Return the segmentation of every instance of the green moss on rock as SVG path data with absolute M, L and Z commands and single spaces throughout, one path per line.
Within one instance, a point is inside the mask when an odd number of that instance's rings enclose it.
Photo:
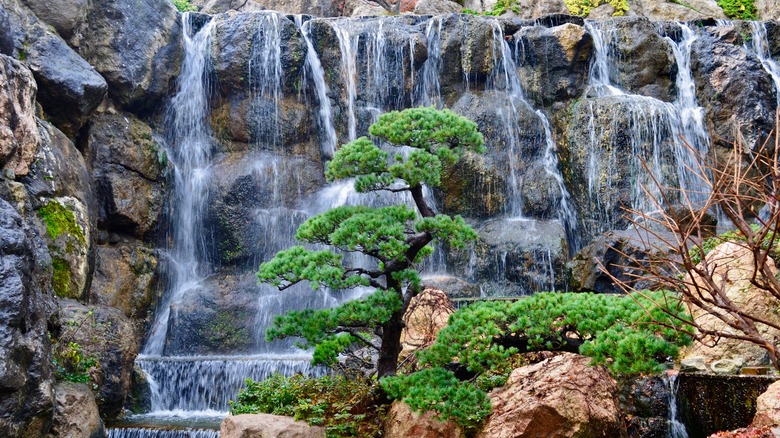
M 71 280 L 70 266 L 66 260 L 55 256 L 52 260 L 53 272 L 52 286 L 56 295 L 63 298 L 80 298 L 73 294 L 70 287 L 70 278 Z
M 52 200 L 44 206 L 39 209 L 38 213 L 46 227 L 48 235 L 54 240 L 64 234 L 72 236 L 83 244 L 87 243 L 83 232 L 76 222 L 73 212 L 68 209 L 57 201 Z

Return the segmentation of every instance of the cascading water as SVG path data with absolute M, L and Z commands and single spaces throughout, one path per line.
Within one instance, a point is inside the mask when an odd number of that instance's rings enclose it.
M 282 95 L 281 34 L 280 29 L 280 15 L 273 14 L 262 14 L 254 36 L 252 47 L 252 54 L 249 59 L 248 72 L 249 86 L 254 96 L 252 112 L 252 118 L 263 123 L 258 123 L 257 139 L 275 147 L 279 140 L 279 105 Z
M 416 85 L 414 100 L 417 106 L 434 106 L 438 108 L 442 107 L 439 76 L 442 63 L 441 40 L 443 21 L 443 16 L 437 16 L 430 19 L 427 23 L 425 33 L 428 51 L 428 57 L 422 67 L 421 79 Z
M 107 438 L 218 438 L 220 435 L 219 431 L 204 429 L 194 429 L 172 430 L 159 429 L 137 428 L 116 428 L 107 430 Z
M 209 163 L 212 149 L 210 130 L 206 121 L 208 106 L 208 52 L 213 21 L 209 21 L 200 31 L 193 35 L 193 22 L 191 13 L 183 16 L 184 29 L 183 33 L 185 56 L 179 80 L 179 90 L 171 102 L 172 120 L 170 136 L 170 155 L 175 171 L 174 220 L 172 226 L 174 235 L 170 258 L 172 268 L 170 286 L 158 311 L 148 340 L 142 351 L 144 356 L 159 356 L 163 354 L 172 304 L 193 288 L 197 288 L 207 273 L 203 262 L 206 258 L 203 241 L 203 207 L 207 197 L 210 175 Z
M 677 406 L 677 396 L 679 384 L 677 380 L 678 375 L 674 373 L 670 373 L 663 376 L 663 379 L 667 386 L 669 391 L 668 408 L 668 421 L 667 438 L 688 438 L 688 434 L 685 425 L 679 421 Z
M 516 153 L 519 152 L 517 133 L 519 129 L 517 122 L 520 115 L 516 103 L 520 103 L 533 112 L 541 124 L 544 137 L 544 149 L 543 164 L 545 172 L 554 180 L 560 194 L 557 207 L 558 218 L 564 225 L 569 243 L 570 251 L 575 252 L 580 249 L 581 243 L 577 229 L 578 225 L 577 216 L 572 204 L 570 194 L 564 183 L 563 177 L 560 171 L 557 155 L 557 147 L 553 138 L 549 121 L 543 111 L 536 109 L 525 99 L 512 50 L 505 38 L 500 24 L 497 20 L 492 22 L 493 34 L 493 54 L 495 67 L 488 84 L 488 88 L 505 87 L 509 101 L 510 114 L 506 114 L 499 109 L 499 114 L 502 118 L 509 131 L 510 142 L 508 150 L 508 155 L 512 196 L 511 207 L 511 214 L 516 217 L 522 217 L 521 181 L 517 175 Z M 516 45 L 514 53 L 519 53 Z M 515 44 L 520 43 L 516 39 Z M 500 60 L 496 59 L 500 54 Z
M 772 58 L 770 53 L 766 27 L 765 23 L 756 21 L 749 22 L 751 29 L 751 38 L 747 41 L 745 45 L 747 49 L 756 55 L 761 62 L 764 69 L 769 73 L 773 80 L 775 85 L 777 100 L 777 106 L 780 107 L 780 64 Z
M 617 84 L 612 83 L 610 72 L 613 55 L 609 45 L 619 37 L 614 29 L 604 32 L 596 23 L 588 21 L 586 27 L 594 39 L 594 54 L 590 69 L 590 93 L 594 98 L 586 100 L 589 114 L 590 141 L 587 164 L 588 202 L 593 220 L 587 233 L 594 235 L 618 226 L 622 216 L 621 206 L 614 196 L 623 180 L 627 178 L 631 181 L 630 209 L 649 214 L 667 206 L 657 204 L 662 198 L 660 189 L 655 182 L 665 187 L 680 187 L 679 193 L 666 193 L 672 201 L 697 206 L 709 195 L 700 175 L 699 157 L 704 156 L 709 148 L 709 137 L 703 125 L 703 110 L 697 103 L 690 65 L 691 46 L 697 35 L 686 25 L 679 23 L 681 38 L 679 43 L 668 37 L 664 38 L 674 54 L 678 69 L 676 80 L 677 96 L 675 102 L 664 102 L 651 97 L 627 93 Z M 629 176 L 614 172 L 622 158 L 618 147 L 610 142 L 621 142 L 630 146 Z M 629 122 L 619 126 L 603 122 L 614 111 L 627 113 L 629 117 L 613 118 Z M 625 130 L 624 136 L 614 134 Z
M 304 71 L 304 83 L 307 77 L 305 71 L 309 71 L 317 94 L 319 111 L 319 127 L 321 134 L 323 155 L 327 158 L 331 158 L 336 150 L 338 140 L 333 120 L 333 116 L 331 104 L 328 94 L 328 90 L 323 67 L 312 42 L 311 31 L 311 20 L 302 24 L 302 18 L 299 14 L 295 19 L 296 24 L 300 31 L 307 47 L 306 68 Z
M 358 34 L 350 34 L 349 30 L 344 26 L 335 25 L 334 29 L 338 39 L 341 51 L 342 72 L 346 88 L 347 97 L 348 127 L 348 138 L 350 141 L 357 138 L 357 118 L 355 110 L 355 102 L 357 94 L 357 70 L 356 61 L 359 38 Z M 344 23 L 350 23 L 350 21 L 344 20 Z

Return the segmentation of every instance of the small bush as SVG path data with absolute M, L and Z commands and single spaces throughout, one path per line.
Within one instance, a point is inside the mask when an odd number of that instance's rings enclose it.
M 491 412 L 492 406 L 487 394 L 471 383 L 458 380 L 452 372 L 439 368 L 432 368 L 419 371 L 409 375 L 383 378 L 381 382 L 382 387 L 389 397 L 393 399 L 400 399 L 417 412 L 433 411 L 437 412 L 443 420 L 452 420 L 467 431 L 474 431 L 478 429 L 482 422 Z
M 61 349 L 59 345 L 55 344 L 54 349 L 54 357 L 53 362 L 55 370 L 55 377 L 60 380 L 65 380 L 78 383 L 89 383 L 91 369 L 98 365 L 98 361 L 96 357 L 89 355 L 83 353 L 79 344 L 74 342 L 70 342 Z
M 249 379 L 245 380 L 246 387 L 239 392 L 235 400 L 230 402 L 230 414 L 265 413 L 288 416 L 305 421 L 310 424 L 325 427 L 327 438 L 352 437 L 356 436 L 369 438 L 379 436 L 384 416 L 384 410 L 377 407 L 374 392 L 374 386 L 368 379 L 358 378 L 351 379 L 342 376 L 309 378 L 299 375 L 287 377 L 277 373 L 260 382 Z
M 189 0 L 172 0 L 173 3 L 179 12 L 190 12 L 197 11 L 197 8 L 193 5 L 191 4 Z
M 756 8 L 754 4 L 754 0 L 718 0 L 717 3 L 723 10 L 725 15 L 730 19 L 751 20 L 757 20 L 758 16 Z

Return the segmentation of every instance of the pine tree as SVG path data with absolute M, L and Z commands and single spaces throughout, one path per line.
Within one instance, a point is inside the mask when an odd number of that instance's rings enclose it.
M 258 278 L 283 290 L 302 281 L 308 281 L 312 288 L 326 287 L 340 289 L 364 286 L 373 287 L 376 291 L 362 299 L 350 301 L 332 309 L 294 311 L 278 317 L 266 335 L 269 340 L 290 337 L 301 337 L 300 347 L 314 349 L 313 363 L 330 365 L 336 363 L 339 352 L 362 345 L 379 351 L 377 370 L 379 377 L 395 374 L 401 347 L 402 318 L 411 300 L 422 288 L 418 269 L 423 259 L 433 252 L 432 243 L 436 241 L 458 248 L 477 238 L 476 233 L 460 216 L 437 215 L 424 195 L 423 186 L 435 187 L 440 185 L 443 172 L 455 163 L 465 151 L 484 152 L 483 139 L 475 123 L 450 111 L 431 108 L 415 108 L 383 114 L 369 129 L 370 134 L 386 145 L 405 148 L 392 156 L 364 136 L 341 147 L 327 165 L 326 178 L 330 181 L 355 178 L 355 190 L 361 193 L 382 191 L 410 193 L 415 209 L 402 205 L 378 208 L 359 206 L 338 207 L 313 217 L 300 226 L 295 237 L 301 243 L 331 246 L 330 250 L 317 250 L 297 246 L 281 251 L 271 260 L 261 264 Z M 372 260 L 372 267 L 346 266 L 342 255 L 346 252 L 363 253 Z M 379 343 L 375 342 L 373 334 L 378 335 Z

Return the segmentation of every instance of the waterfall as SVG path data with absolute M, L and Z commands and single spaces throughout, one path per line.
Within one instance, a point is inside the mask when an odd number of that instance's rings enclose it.
M 704 124 L 704 110 L 698 104 L 695 92 L 695 84 L 690 66 L 692 45 L 697 37 L 691 28 L 687 24 L 679 23 L 682 37 L 678 44 L 668 36 L 665 38 L 672 48 L 678 67 L 678 72 L 676 80 L 677 98 L 674 103 L 676 117 L 671 117 L 672 123 L 672 128 L 676 134 L 673 138 L 675 147 L 679 185 L 683 195 L 686 199 L 680 201 L 694 206 L 702 205 L 709 195 L 709 190 L 704 182 L 704 177 L 701 173 L 699 158 L 706 156 L 709 149 L 709 136 Z M 679 135 L 683 136 L 685 141 L 680 140 Z
M 428 20 L 425 33 L 428 51 L 428 57 L 422 67 L 421 79 L 418 83 L 415 92 L 415 103 L 419 106 L 435 106 L 437 109 L 442 107 L 440 83 L 439 76 L 442 63 L 441 42 L 441 38 L 443 22 L 443 16 L 435 16 Z
M 170 258 L 172 268 L 170 284 L 160 305 L 148 340 L 142 351 L 144 355 L 162 356 L 168 327 L 171 306 L 189 291 L 197 288 L 206 273 L 203 234 L 202 212 L 207 195 L 210 176 L 209 165 L 212 145 L 210 130 L 207 123 L 209 75 L 208 70 L 208 58 L 213 20 L 209 21 L 200 31 L 193 35 L 193 15 L 185 12 L 182 19 L 185 56 L 178 82 L 178 91 L 171 103 L 172 123 L 170 135 L 172 139 L 169 153 L 175 169 L 174 219 L 172 225 L 174 234 Z
M 315 376 L 324 374 L 324 368 L 310 366 L 310 357 L 302 355 L 296 356 L 279 356 L 222 357 L 218 356 L 202 357 L 166 357 L 153 360 L 141 359 L 137 362 L 143 367 L 152 390 L 152 402 L 157 416 L 219 416 L 228 411 L 228 401 L 232 399 L 244 385 L 245 379 L 250 378 L 257 381 L 263 380 L 276 372 L 290 376 L 298 373 Z
M 580 249 L 581 243 L 578 234 L 577 216 L 572 204 L 570 195 L 564 183 L 563 177 L 560 171 L 557 155 L 557 147 L 553 138 L 549 121 L 543 111 L 534 108 L 525 98 L 512 51 L 504 36 L 503 30 L 498 20 L 492 20 L 493 36 L 493 58 L 495 67 L 488 82 L 488 88 L 503 87 L 507 94 L 511 113 L 507 114 L 499 108 L 499 115 L 502 119 L 509 132 L 508 158 L 510 173 L 510 189 L 512 196 L 510 203 L 512 217 L 522 217 L 522 180 L 517 174 L 516 154 L 519 150 L 517 131 L 519 130 L 517 123 L 519 114 L 516 102 L 521 104 L 534 113 L 541 123 L 544 135 L 544 150 L 543 163 L 545 172 L 554 180 L 560 193 L 557 206 L 558 218 L 564 225 L 569 243 L 570 251 L 575 252 Z M 515 53 L 519 52 L 515 46 Z
M 764 69 L 769 73 L 773 80 L 775 85 L 777 100 L 777 107 L 780 107 L 780 63 L 772 59 L 769 49 L 769 45 L 767 37 L 767 32 L 765 23 L 756 21 L 749 22 L 751 29 L 751 38 L 747 41 L 745 45 L 748 50 L 756 55 L 761 62 Z
M 173 429 L 169 430 L 161 429 L 135 428 L 111 428 L 107 430 L 107 438 L 217 438 L 221 435 L 218 430 L 198 429 Z
M 668 425 L 667 438 L 689 438 L 684 424 L 678 420 L 677 399 L 677 395 L 679 384 L 676 373 L 668 373 L 663 376 L 663 379 L 667 386 L 669 391 L 668 412 Z
M 328 89 L 326 84 L 324 71 L 321 62 L 312 42 L 311 31 L 311 20 L 302 24 L 302 17 L 298 14 L 295 18 L 296 24 L 300 31 L 307 47 L 306 64 L 306 69 L 304 72 L 304 83 L 306 79 L 306 70 L 310 72 L 315 88 L 318 100 L 319 112 L 318 110 L 320 132 L 324 133 L 324 141 L 322 141 L 322 148 L 323 155 L 327 158 L 332 158 L 337 148 L 338 140 L 334 124 L 331 104 L 328 94 Z
M 265 13 L 260 16 L 260 22 L 255 33 L 248 68 L 248 80 L 250 89 L 254 97 L 252 104 L 252 115 L 255 120 L 264 122 L 258 124 L 255 142 L 264 142 L 270 145 L 276 146 L 279 140 L 279 103 L 282 97 L 282 78 L 280 16 L 275 13 Z
M 357 119 L 355 111 L 355 103 L 357 92 L 357 69 L 356 65 L 357 49 L 359 38 L 359 34 L 351 35 L 346 26 L 341 26 L 337 24 L 333 26 L 339 42 L 341 53 L 342 73 L 344 77 L 347 95 L 348 127 L 348 139 L 351 141 L 357 139 Z M 350 23 L 350 21 L 344 19 L 343 23 Z
M 617 84 L 612 83 L 609 71 L 615 56 L 609 47 L 619 37 L 614 29 L 605 32 L 595 22 L 586 21 L 585 27 L 593 37 L 594 53 L 590 68 L 590 94 L 594 97 L 586 102 L 590 116 L 588 123 L 590 141 L 587 165 L 587 180 L 589 209 L 596 225 L 589 233 L 597 234 L 616 227 L 622 215 L 617 212 L 620 206 L 612 194 L 616 193 L 623 177 L 631 181 L 631 209 L 650 215 L 658 210 L 662 195 L 656 181 L 665 187 L 680 187 L 680 193 L 666 193 L 672 201 L 695 206 L 701 204 L 709 194 L 702 181 L 698 158 L 705 155 L 709 148 L 709 137 L 703 122 L 703 109 L 699 106 L 695 96 L 695 87 L 690 67 L 691 47 L 697 36 L 687 25 L 679 24 L 682 39 L 678 42 L 665 37 L 674 55 L 679 70 L 676 79 L 677 97 L 674 102 L 664 102 L 651 97 L 627 93 Z M 630 158 L 622 157 L 616 145 L 602 145 L 605 140 L 618 141 L 614 133 L 624 130 L 630 147 Z M 617 126 L 613 123 L 605 123 L 604 114 L 616 109 L 628 113 L 628 124 Z M 622 159 L 629 159 L 630 176 L 621 176 L 612 171 Z M 644 160 L 647 165 L 646 170 L 640 160 Z

